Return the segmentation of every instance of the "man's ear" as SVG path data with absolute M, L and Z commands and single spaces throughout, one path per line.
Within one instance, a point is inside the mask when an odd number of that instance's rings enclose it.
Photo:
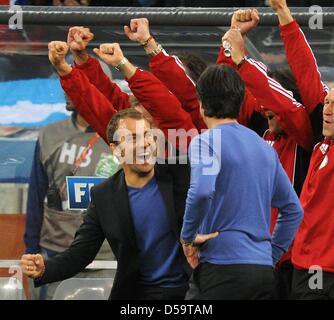
M 110 143 L 109 146 L 111 151 L 113 155 L 117 157 L 117 159 L 119 159 L 121 155 L 120 154 L 120 150 L 115 143 Z
M 199 99 L 200 113 L 201 116 L 204 120 L 205 115 L 204 114 L 204 110 L 202 105 L 202 101 L 200 100 Z

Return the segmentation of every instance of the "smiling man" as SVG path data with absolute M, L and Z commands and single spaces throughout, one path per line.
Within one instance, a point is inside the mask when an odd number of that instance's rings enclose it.
M 293 278 L 293 293 L 295 298 L 300 299 L 334 299 L 334 294 L 333 290 L 334 282 L 334 248 L 332 244 L 334 237 L 334 181 L 333 177 L 334 167 L 334 149 L 333 145 L 334 137 L 334 87 L 325 98 L 323 113 L 323 130 L 324 140 L 315 146 L 312 156 L 310 165 L 300 198 L 301 203 L 304 209 L 304 218 L 298 231 L 294 243 L 292 253 L 292 261 L 295 268 Z M 323 272 L 315 271 L 309 272 L 313 269 L 323 270 Z
M 116 113 L 108 125 L 107 134 L 111 150 L 122 164 L 122 169 L 111 178 L 91 189 L 91 202 L 84 221 L 77 233 L 74 241 L 69 249 L 55 257 L 44 261 L 41 255 L 24 255 L 21 261 L 22 269 L 25 274 L 36 279 L 35 284 L 40 285 L 72 277 L 92 262 L 104 239 L 108 241 L 118 261 L 118 267 L 110 298 L 115 299 L 183 299 L 188 288 L 188 281 L 190 269 L 182 252 L 182 248 L 178 240 L 182 224 L 186 195 L 189 185 L 189 165 L 156 163 L 157 142 L 154 137 L 151 119 L 133 107 Z M 211 237 L 207 234 L 202 241 Z

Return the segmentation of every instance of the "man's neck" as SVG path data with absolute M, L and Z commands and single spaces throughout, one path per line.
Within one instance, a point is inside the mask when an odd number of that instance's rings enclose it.
M 205 120 L 206 123 L 209 129 L 210 129 L 222 124 L 233 123 L 237 123 L 237 120 L 232 118 L 225 118 L 219 119 L 221 118 L 206 117 Z
M 154 176 L 154 169 L 146 175 L 142 176 L 141 176 L 137 173 L 134 172 L 128 168 L 124 167 L 123 168 L 125 176 L 126 185 L 130 187 L 137 188 L 141 188 L 145 186 Z

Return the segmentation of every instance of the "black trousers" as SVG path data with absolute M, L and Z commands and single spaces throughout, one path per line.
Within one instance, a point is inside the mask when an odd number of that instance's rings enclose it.
M 292 297 L 292 285 L 293 273 L 294 269 L 293 266 L 290 261 L 286 261 L 277 268 L 274 272 L 275 276 L 276 290 L 276 298 L 279 300 L 290 300 Z
M 295 268 L 293 273 L 292 290 L 292 298 L 298 300 L 334 300 L 334 273 L 328 272 L 322 272 L 322 279 L 320 284 L 318 280 L 321 275 L 320 273 L 318 278 L 315 273 L 309 273 L 309 271 L 304 269 L 297 269 Z M 310 278 L 313 277 L 313 279 Z
M 185 298 L 186 293 L 189 287 L 186 285 L 180 287 L 170 288 L 165 288 L 157 286 L 149 286 L 141 285 L 138 291 L 137 295 L 136 300 L 184 300 Z
M 260 265 L 217 265 L 206 263 L 202 263 L 194 271 L 194 280 L 200 290 L 199 299 L 202 300 L 256 300 L 260 299 L 262 300 L 273 299 L 275 296 L 275 281 L 272 267 Z

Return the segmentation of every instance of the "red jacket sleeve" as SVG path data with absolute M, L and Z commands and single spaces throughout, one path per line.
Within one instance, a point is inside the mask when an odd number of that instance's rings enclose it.
M 295 142 L 306 150 L 312 150 L 313 135 L 309 116 L 304 106 L 303 106 L 294 99 L 292 93 L 286 90 L 276 81 L 267 75 L 267 69 L 265 65 L 252 59 L 249 59 L 240 67 L 239 72 L 246 85 L 254 96 L 263 107 L 275 113 L 280 125 L 285 132 L 285 133 L 294 138 Z
M 112 104 L 89 80 L 86 75 L 76 68 L 73 68 L 70 74 L 60 78 L 60 82 L 64 90 L 69 97 L 78 112 L 104 140 L 108 144 L 106 133 L 107 126 L 111 118 L 116 112 Z
M 250 91 L 247 87 L 247 84 L 246 84 L 244 100 L 240 110 L 240 114 L 238 118 L 238 122 L 243 125 L 248 126 L 253 113 L 253 112 L 258 111 L 256 112 L 261 112 L 261 107 L 259 103 L 254 97 Z M 224 54 L 224 48 L 221 47 L 218 56 L 216 63 L 217 64 L 224 64 L 229 66 L 233 68 L 233 69 L 237 69 L 236 65 L 234 63 L 230 57 L 226 57 Z
M 178 130 L 183 128 L 188 135 L 187 146 L 182 146 L 182 151 L 186 151 L 188 145 L 192 137 L 195 136 L 198 132 L 192 121 L 190 114 L 183 109 L 178 99 L 150 72 L 137 69 L 135 74 L 130 79 L 126 79 L 132 92 L 135 96 L 144 106 L 154 119 L 157 125 L 164 133 L 170 142 L 172 142 L 174 137 L 168 130 L 173 129 Z
M 287 59 L 297 84 L 304 105 L 310 114 L 314 110 L 319 103 L 324 103 L 324 99 L 328 92 L 328 88 L 321 80 L 321 76 L 314 56 L 311 48 L 297 22 L 295 20 L 289 24 L 280 27 L 281 37 L 284 43 Z
M 198 130 L 207 129 L 207 128 L 200 114 L 195 82 L 186 74 L 184 66 L 177 56 L 169 56 L 164 50 L 157 55 L 151 58 L 149 64 L 153 74 L 173 93 L 182 104 L 182 108 L 190 114 L 193 122 Z
M 111 102 L 116 110 L 120 111 L 124 109 L 129 108 L 129 95 L 121 90 L 116 83 L 112 82 L 109 78 L 104 72 L 98 60 L 90 56 L 85 64 L 79 65 L 74 66 L 79 69 L 87 76 L 89 80 L 99 91 L 105 95 L 107 99 Z

